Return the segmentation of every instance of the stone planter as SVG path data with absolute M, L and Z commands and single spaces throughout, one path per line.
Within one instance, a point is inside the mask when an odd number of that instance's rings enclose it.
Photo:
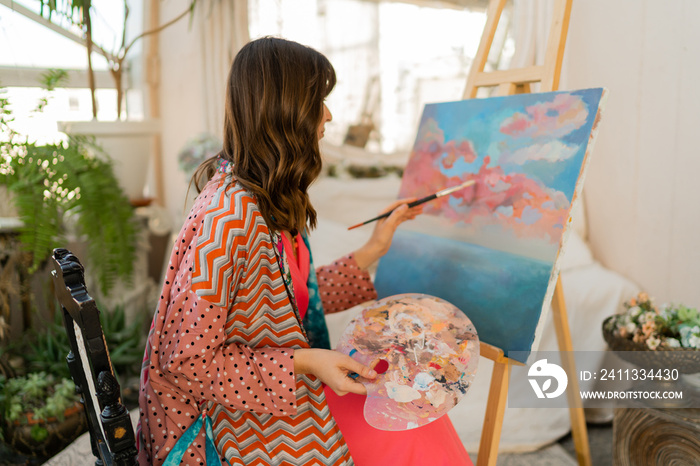
M 133 201 L 142 201 L 144 197 L 144 190 L 148 181 L 151 156 L 153 149 L 153 138 L 160 130 L 160 123 L 155 120 L 141 121 L 90 121 L 58 122 L 58 130 L 67 134 L 79 136 L 94 136 L 97 143 L 111 158 L 114 163 L 114 172 L 116 177 L 129 199 Z
M 46 420 L 37 420 L 33 418 L 33 413 L 27 413 L 25 418 L 6 425 L 6 435 L 5 442 L 15 451 L 24 455 L 45 458 L 53 456 L 75 440 L 79 436 L 88 430 L 83 404 L 77 403 L 65 411 L 63 420 L 56 418 L 50 418 Z M 41 440 L 35 440 L 36 435 L 45 437 Z M 46 434 L 40 432 L 45 428 Z M 35 435 L 31 435 L 34 429 Z

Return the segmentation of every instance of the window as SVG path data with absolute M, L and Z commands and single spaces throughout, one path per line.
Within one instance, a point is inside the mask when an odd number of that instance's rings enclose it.
M 249 0 L 250 31 L 252 39 L 267 35 L 279 36 L 309 45 L 324 53 L 334 65 L 339 80 L 327 102 L 335 120 L 327 127 L 326 140 L 337 145 L 342 145 L 348 126 L 361 122 L 363 114 L 368 114 L 377 129 L 367 145 L 367 150 L 386 153 L 409 150 L 413 143 L 418 122 L 425 102 L 460 100 L 471 62 L 476 52 L 486 19 L 485 10 L 429 7 L 405 2 L 348 0 Z M 507 60 L 512 53 L 512 43 L 507 43 L 497 60 Z
M 0 86 L 5 87 L 5 95 L 10 101 L 15 121 L 13 126 L 18 131 L 40 142 L 57 139 L 63 136 L 57 131 L 56 120 L 92 120 L 91 100 L 87 82 L 87 55 L 83 46 L 28 17 L 32 12 L 38 17 L 39 2 L 35 0 L 14 0 L 0 3 Z M 117 49 L 120 43 L 124 18 L 123 3 L 110 0 L 93 0 L 93 36 L 95 43 L 110 51 Z M 99 120 L 115 120 L 117 116 L 115 83 L 109 73 L 106 59 L 97 52 L 93 52 L 92 59 L 97 88 L 96 96 Z M 139 83 L 132 82 L 127 75 L 125 108 L 128 118 L 140 118 L 144 114 Z M 41 87 L 42 76 L 51 69 L 62 69 L 68 71 L 66 80 L 54 91 L 49 93 Z M 142 0 L 129 0 L 130 13 L 126 31 L 132 36 L 141 31 L 142 16 L 141 11 Z M 138 74 L 141 52 L 138 44 L 129 54 L 132 74 Z M 38 101 L 46 97 L 48 102 L 41 112 L 36 112 Z M 18 12 L 28 10 L 27 16 Z

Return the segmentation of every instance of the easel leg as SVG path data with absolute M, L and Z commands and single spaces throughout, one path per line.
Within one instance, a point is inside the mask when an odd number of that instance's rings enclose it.
M 574 357 L 572 352 L 573 348 L 561 281 L 560 276 L 556 285 L 552 302 L 552 313 L 559 349 L 562 354 L 562 365 L 568 377 L 567 396 L 570 413 L 573 439 L 579 466 L 591 466 L 591 457 L 584 412 L 580 394 Z
M 506 405 L 510 373 L 510 364 L 502 362 L 494 362 L 489 394 L 477 460 L 477 466 L 495 466 L 496 464 L 501 432 Z

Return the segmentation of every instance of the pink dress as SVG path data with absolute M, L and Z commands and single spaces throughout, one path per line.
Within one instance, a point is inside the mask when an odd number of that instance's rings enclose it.
M 379 430 L 369 425 L 363 415 L 365 396 L 351 393 L 341 397 L 329 388 L 325 387 L 326 399 L 330 410 L 347 444 L 356 466 L 384 466 L 388 465 L 417 466 L 427 465 L 434 466 L 472 466 L 472 463 L 448 416 L 444 416 L 420 428 L 395 432 Z M 302 319 L 308 305 L 308 289 L 306 285 L 309 271 L 309 253 L 304 242 L 298 234 L 295 238 L 298 255 L 296 262 L 292 249 L 294 245 L 282 235 L 284 248 L 287 255 L 295 294 Z

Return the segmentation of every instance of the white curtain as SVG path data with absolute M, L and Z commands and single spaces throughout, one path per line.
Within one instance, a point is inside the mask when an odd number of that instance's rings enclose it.
M 544 59 L 549 31 L 551 26 L 554 0 L 513 0 L 513 24 L 515 47 L 514 55 L 511 61 L 510 68 L 518 68 L 535 65 L 540 65 L 544 63 Z
M 201 66 L 204 73 L 204 78 L 201 82 L 202 88 L 202 101 L 206 132 L 221 139 L 223 138 L 223 125 L 226 83 L 228 73 L 232 62 L 238 50 L 250 40 L 248 24 L 248 0 L 218 0 L 213 2 L 198 2 L 196 16 L 201 36 Z
M 543 64 L 550 29 L 553 17 L 554 0 L 514 0 L 513 9 L 513 33 L 515 45 L 515 50 L 511 61 L 510 68 L 518 68 Z M 584 240 L 588 240 L 588 229 L 586 215 L 586 207 L 583 194 L 574 205 L 571 215 L 574 220 L 573 225 L 574 229 Z M 532 92 L 538 92 L 539 84 L 534 82 Z

